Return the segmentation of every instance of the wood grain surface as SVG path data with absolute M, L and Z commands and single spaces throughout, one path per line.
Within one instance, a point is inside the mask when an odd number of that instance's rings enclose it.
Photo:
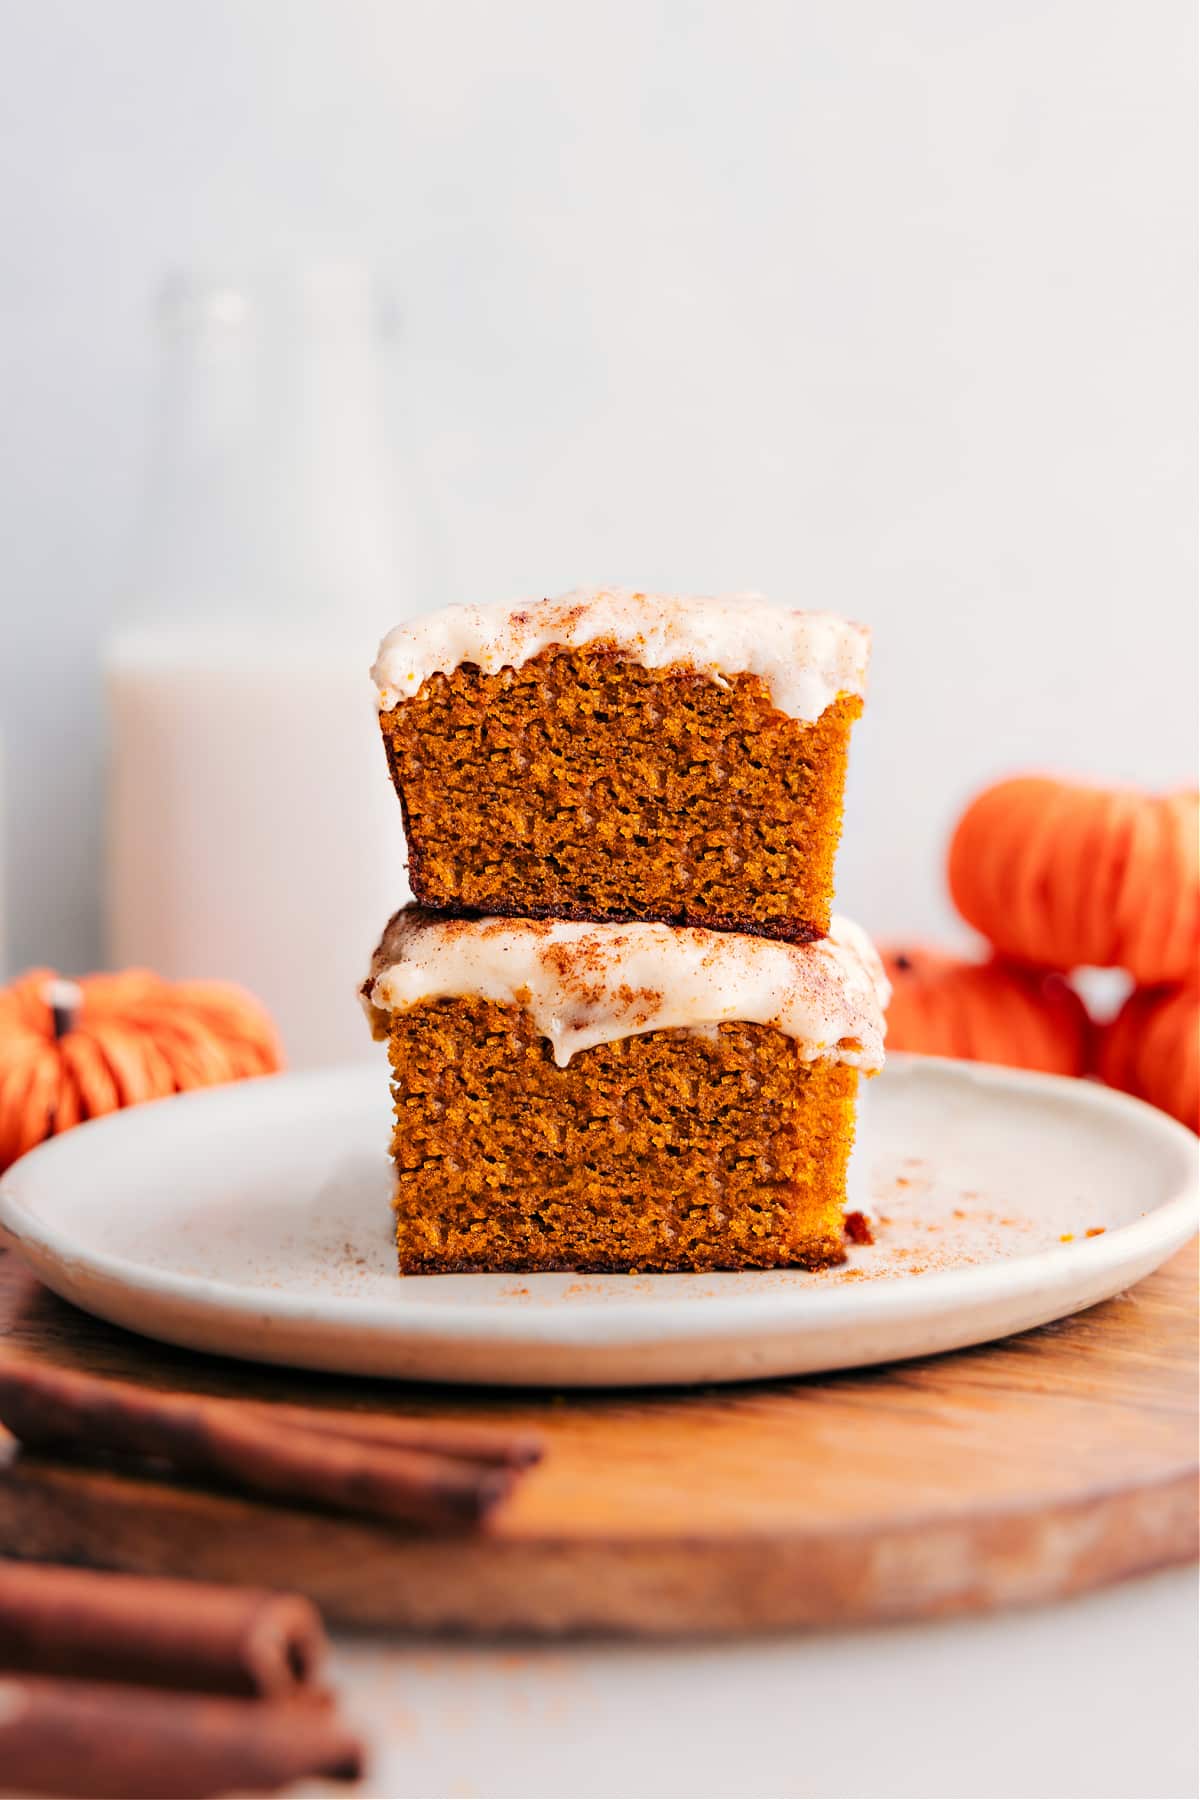
M 207 1579 L 277 1584 L 307 1592 L 335 1622 L 461 1632 L 727 1632 L 905 1619 L 1047 1600 L 1197 1555 L 1197 1262 L 1194 1244 L 1135 1289 L 1081 1315 L 991 1346 L 860 1373 L 688 1391 L 487 1392 L 358 1381 L 260 1368 L 162 1347 L 91 1319 L 42 1290 L 11 1253 L 0 1253 L 0 1351 L 158 1386 L 327 1406 L 532 1425 L 544 1432 L 548 1452 L 490 1532 L 474 1537 L 433 1537 L 255 1502 L 185 1484 L 41 1459 L 0 1444 L 0 1553 Z

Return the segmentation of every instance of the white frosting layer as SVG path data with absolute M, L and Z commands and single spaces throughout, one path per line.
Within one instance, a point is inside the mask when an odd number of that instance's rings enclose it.
M 828 938 L 800 947 L 758 937 L 649 923 L 585 923 L 497 919 L 449 920 L 411 907 L 393 917 L 377 950 L 363 992 L 369 1012 L 404 1012 L 430 999 L 476 998 L 523 1007 L 552 1046 L 556 1063 L 564 1068 L 577 1051 L 616 1039 L 664 1029 L 712 1027 L 725 1020 L 771 1025 L 797 1041 L 806 1060 L 828 1059 L 873 1072 L 883 1065 L 884 1009 L 891 993 L 879 959 L 865 932 L 847 920 L 835 918 Z
M 595 588 L 574 591 L 557 598 L 487 606 L 452 606 L 397 627 L 384 639 L 372 672 L 382 711 L 415 694 L 429 676 L 470 662 L 487 674 L 522 665 L 552 645 L 574 648 L 611 640 L 623 654 L 650 669 L 685 663 L 717 680 L 745 672 L 764 678 L 777 709 L 801 721 L 814 722 L 841 693 L 864 694 L 870 643 L 868 629 L 832 614 L 783 609 L 754 594 L 691 598 Z

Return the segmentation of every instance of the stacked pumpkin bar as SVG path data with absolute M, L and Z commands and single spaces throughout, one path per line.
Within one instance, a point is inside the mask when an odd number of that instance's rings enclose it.
M 689 598 L 595 590 L 517 606 L 447 608 L 390 633 L 374 668 L 383 738 L 407 833 L 414 904 L 390 920 L 362 992 L 375 1036 L 388 1039 L 395 1104 L 396 1234 L 401 1272 L 576 1270 L 648 1271 L 827 1265 L 843 1259 L 843 1210 L 858 1077 L 881 1067 L 886 980 L 869 940 L 830 911 L 849 733 L 862 707 L 869 643 L 864 629 L 832 615 L 783 610 L 755 597 Z

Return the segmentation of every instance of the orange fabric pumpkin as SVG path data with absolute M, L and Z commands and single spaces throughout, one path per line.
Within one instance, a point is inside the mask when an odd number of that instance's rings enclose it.
M 887 1014 L 887 1049 L 937 1054 L 1077 1076 L 1087 1068 L 1090 1022 L 1081 998 L 1058 976 L 1016 967 L 996 959 L 982 963 L 961 959 L 932 948 L 880 945 L 880 953 L 894 990 Z
M 261 1005 L 235 986 L 213 982 L 168 983 L 146 970 L 90 976 L 77 984 L 60 981 L 50 969 L 34 969 L 0 992 L 0 1170 L 45 1138 L 81 1122 L 148 1099 L 271 1072 L 280 1067 L 280 1050 L 274 1027 Z
M 1097 1033 L 1095 1070 L 1106 1083 L 1144 1099 L 1200 1133 L 1200 984 L 1194 982 L 1176 987 L 1134 990 L 1114 1019 Z
M 1192 791 L 1158 796 L 1133 791 L 1092 788 L 1039 775 L 1006 780 L 984 791 L 966 809 L 951 840 L 948 868 L 951 895 L 961 915 L 1001 953 L 1031 965 L 1067 970 L 1082 965 L 1125 968 L 1141 986 L 1187 979 L 1195 968 L 1200 949 L 1200 798 Z

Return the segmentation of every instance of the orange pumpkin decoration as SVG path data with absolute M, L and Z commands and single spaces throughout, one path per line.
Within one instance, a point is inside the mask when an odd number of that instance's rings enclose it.
M 1114 1019 L 1097 1034 L 1095 1070 L 1105 1082 L 1159 1107 L 1200 1133 L 1200 984 L 1194 982 L 1176 987 L 1134 990 Z
M 261 1006 L 240 988 L 217 982 L 168 983 L 146 970 L 90 976 L 77 984 L 59 980 L 51 970 L 37 968 L 0 992 L 0 1171 L 39 1142 L 78 1123 L 148 1099 L 272 1072 L 280 1066 L 280 1049 L 274 1028 Z
M 894 990 L 887 1014 L 887 1048 L 950 1056 L 1069 1075 L 1081 1075 L 1087 1067 L 1090 1024 L 1082 999 L 1059 976 L 1016 967 L 996 959 L 982 963 L 961 959 L 934 949 L 880 945 L 880 953 Z
M 1159 796 L 1132 791 L 1092 788 L 1038 775 L 1004 781 L 980 794 L 962 815 L 951 842 L 948 870 L 951 893 L 958 911 L 1001 953 L 1030 965 L 1066 970 L 1083 965 L 1125 968 L 1140 986 L 1179 981 L 1191 975 L 1200 952 L 1200 797 L 1192 791 Z

